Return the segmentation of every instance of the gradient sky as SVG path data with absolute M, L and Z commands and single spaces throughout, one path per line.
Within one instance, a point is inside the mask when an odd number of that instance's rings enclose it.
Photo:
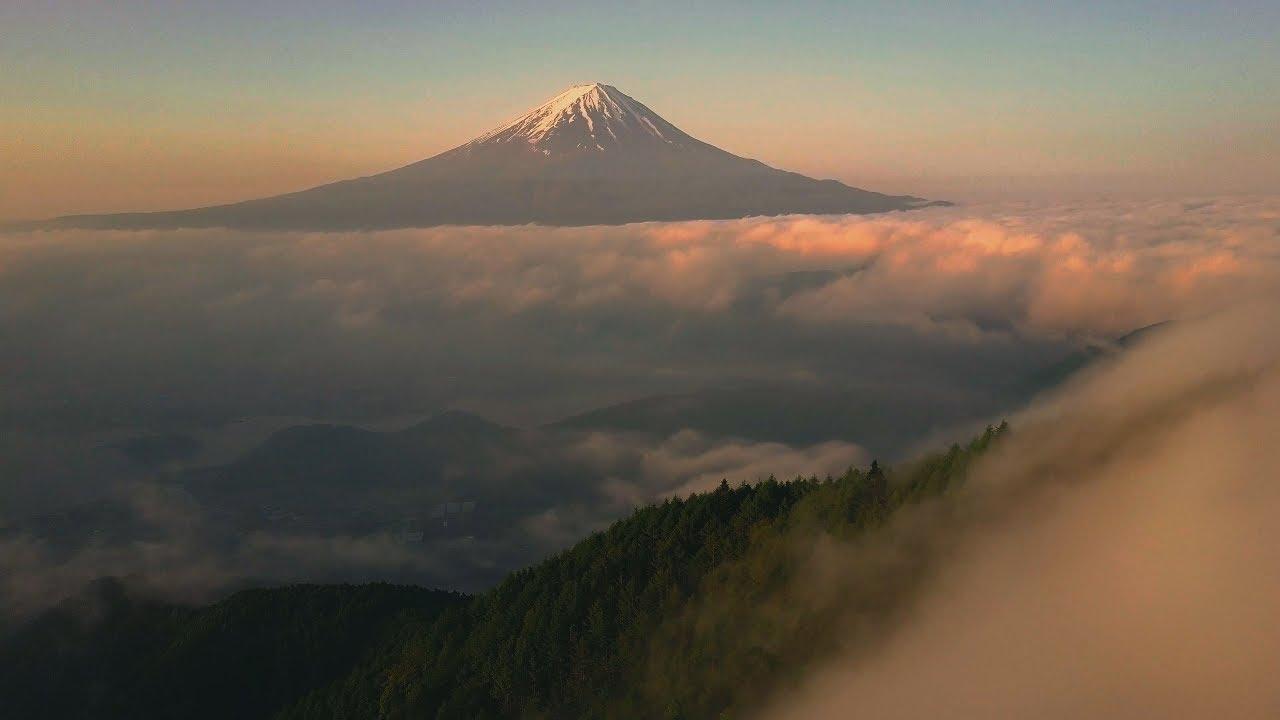
M 957 199 L 1280 192 L 1280 4 L 1273 0 L 1225 3 L 1132 1 L 1019 3 L 774 2 L 432 1 L 228 0 L 180 3 L 156 0 L 5 0 L 0 6 L 0 219 L 82 212 L 175 208 L 273 194 L 402 165 L 455 146 L 580 81 L 610 82 L 701 140 L 775 165 L 878 190 Z

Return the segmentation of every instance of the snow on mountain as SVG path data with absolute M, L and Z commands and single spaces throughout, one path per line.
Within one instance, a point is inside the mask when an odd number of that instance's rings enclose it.
M 645 106 L 612 86 L 600 83 L 591 83 L 573 86 L 527 113 L 479 137 L 464 147 L 488 144 L 523 142 L 546 154 L 571 149 L 584 149 L 602 151 L 622 145 L 658 143 L 679 147 L 690 145 L 696 141 Z

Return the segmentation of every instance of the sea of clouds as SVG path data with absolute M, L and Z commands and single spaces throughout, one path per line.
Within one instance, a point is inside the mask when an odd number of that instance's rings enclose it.
M 1024 205 L 939 209 L 874 216 L 795 217 L 577 228 L 445 228 L 364 233 L 241 233 L 217 230 L 134 232 L 62 231 L 0 235 L 0 363 L 6 427 L 29 427 L 69 407 L 83 426 L 148 417 L 378 414 L 462 403 L 514 420 L 543 421 L 648 390 L 730 376 L 847 378 L 848 351 L 858 350 L 857 377 L 932 383 L 956 362 L 974 373 L 995 362 L 1004 372 L 1019 365 L 1013 347 L 1083 337 L 1114 337 L 1145 325 L 1206 313 L 1275 287 L 1280 268 L 1276 237 L 1280 201 L 1266 198 L 1042 206 Z
M 577 228 L 444 228 L 360 233 L 249 233 L 214 230 L 134 232 L 50 231 L 0 235 L 0 527 L 33 511 L 133 488 L 150 477 L 105 448 L 121 436 L 177 430 L 207 439 L 248 418 L 294 417 L 365 422 L 461 407 L 513 425 L 533 426 L 611 403 L 710 386 L 729 380 L 849 388 L 890 397 L 913 395 L 947 422 L 900 433 L 902 445 L 943 436 L 1014 410 L 1028 399 L 1023 378 L 1093 345 L 1155 323 L 1193 321 L 1280 291 L 1280 198 L 1244 198 L 942 208 L 874 216 L 810 216 Z M 637 503 L 719 482 L 825 472 L 869 458 L 861 437 L 797 447 L 765 439 L 711 438 L 695 433 L 681 437 L 592 436 L 580 452 L 628 456 L 628 462 L 601 462 L 599 504 L 563 506 L 550 497 L 524 523 L 529 533 L 562 544 Z M 333 538 L 265 538 L 215 560 L 218 578 L 271 578 L 276 569 L 365 568 L 365 578 L 399 557 L 359 537 L 337 549 Z M 69 559 L 51 556 L 36 537 L 11 538 L 0 557 L 15 588 L 37 573 L 79 578 L 98 572 L 143 572 L 154 563 L 180 567 L 196 543 L 164 533 L 155 545 Z M 229 457 L 266 437 L 242 437 Z

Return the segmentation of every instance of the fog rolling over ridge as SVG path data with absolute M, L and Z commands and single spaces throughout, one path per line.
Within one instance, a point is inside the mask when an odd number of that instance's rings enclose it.
M 334 183 L 295 193 L 226 205 L 179 211 L 62 217 L 39 226 L 120 229 L 203 227 L 286 230 L 338 230 L 465 225 L 587 225 L 808 213 L 869 213 L 918 208 L 931 203 L 916 197 L 886 195 L 851 187 L 834 180 L 816 180 L 726 152 L 688 135 L 612 85 L 595 83 L 573 86 L 528 113 L 455 149 L 389 172 Z
M 761 718 L 775 720 L 871 717 L 887 719 L 1029 717 L 1063 720 L 1070 718 L 1271 718 L 1280 707 L 1273 669 L 1280 665 L 1280 633 L 1273 614 L 1280 600 L 1280 530 L 1280 457 L 1274 443 L 1280 428 L 1280 320 L 1274 298 L 1209 318 L 1163 328 L 1118 359 L 1091 372 L 1014 419 L 1014 433 L 980 464 L 941 522 L 924 523 L 908 514 L 893 525 L 886 546 L 899 553 L 932 555 L 935 570 L 919 594 L 904 598 L 896 620 L 884 634 L 872 638 L 850 618 L 845 656 L 811 672 L 800 690 L 785 692 Z M 856 572 L 857 555 L 827 554 L 819 563 L 827 578 Z

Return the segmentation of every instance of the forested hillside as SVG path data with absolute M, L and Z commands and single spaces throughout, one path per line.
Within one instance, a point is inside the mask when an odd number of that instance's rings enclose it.
M 836 649 L 831 625 L 855 617 L 870 632 L 891 620 L 898 595 L 922 569 L 908 564 L 851 563 L 841 573 L 813 576 L 813 556 L 834 545 L 856 553 L 888 516 L 906 504 L 925 502 L 964 480 L 968 466 L 1005 430 L 1002 424 L 971 442 L 886 471 L 875 464 L 834 477 L 720 486 L 717 490 L 644 508 L 536 566 L 512 574 L 494 589 L 471 598 L 394 586 L 302 587 L 246 592 L 204 609 L 189 610 L 131 599 L 118 590 L 97 619 L 85 620 L 75 607 L 64 606 L 8 640 L 0 657 L 5 705 L 44 717 L 533 718 L 614 717 L 733 718 L 796 678 L 806 663 Z
M 191 609 L 160 602 L 116 579 L 103 579 L 5 639 L 0 648 L 0 718 L 267 718 L 288 707 L 312 688 L 324 686 L 345 675 L 369 653 L 385 645 L 409 621 L 434 617 L 442 609 L 465 599 L 456 593 L 382 584 L 322 586 L 301 585 L 277 589 L 243 591 L 206 608 Z

